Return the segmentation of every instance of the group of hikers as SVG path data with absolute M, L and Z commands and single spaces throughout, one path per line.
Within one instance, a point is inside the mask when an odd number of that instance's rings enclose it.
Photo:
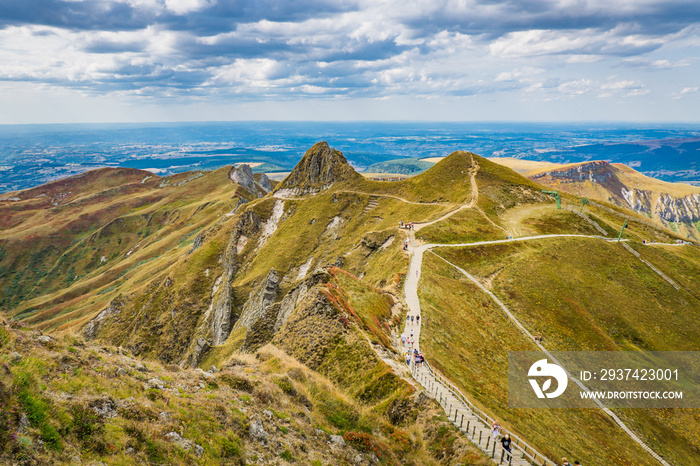
M 415 362 L 416 367 L 422 367 L 422 366 L 425 361 L 423 354 L 416 349 L 413 350 L 413 355 L 411 354 L 410 350 L 406 352 L 405 357 L 407 366 L 410 366 L 411 360 L 412 355 L 413 357 Z
M 503 448 L 508 454 L 512 456 L 512 452 L 511 445 L 512 441 L 509 434 L 507 433 L 501 437 L 500 442 Z M 491 427 L 491 435 L 495 443 L 498 439 L 501 432 L 501 427 L 499 421 L 494 421 Z M 572 466 L 570 462 L 566 458 L 562 458 L 562 466 Z M 574 463 L 575 465 L 581 466 L 581 464 L 577 459 Z
M 407 366 L 410 366 L 412 357 L 413 358 L 417 367 L 421 367 L 425 361 L 424 355 L 415 348 L 414 349 L 415 341 L 414 332 L 412 328 L 408 336 L 404 332 L 401 336 L 402 347 L 405 344 L 406 348 L 405 358 Z M 414 321 L 418 326 L 420 323 L 420 316 L 407 315 L 407 320 L 406 318 L 407 325 L 413 325 Z
M 408 222 L 400 221 L 399 224 L 399 228 L 402 229 L 415 230 L 415 222 Z

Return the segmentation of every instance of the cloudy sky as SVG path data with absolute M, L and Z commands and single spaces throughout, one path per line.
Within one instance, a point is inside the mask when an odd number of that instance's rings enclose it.
M 595 120 L 700 121 L 700 0 L 138 0 L 0 0 L 0 123 L 233 120 L 475 120 L 588 121 Z

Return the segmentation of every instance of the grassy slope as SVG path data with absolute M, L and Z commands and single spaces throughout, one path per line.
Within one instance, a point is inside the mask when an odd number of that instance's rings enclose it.
M 57 207 L 46 224 L 44 211 L 32 211 L 33 217 L 14 229 L 3 231 L 5 256 L 0 263 L 0 276 L 5 280 L 4 295 L 6 306 L 14 306 L 14 313 L 34 323 L 55 327 L 98 310 L 116 295 L 115 288 L 136 276 L 148 276 L 166 269 L 189 248 L 197 232 L 217 223 L 222 215 L 235 205 L 235 187 L 227 178 L 227 169 L 221 169 L 187 181 L 193 174 L 183 174 L 154 181 L 154 185 L 136 183 L 139 187 L 106 195 L 97 188 L 88 203 L 84 198 L 73 202 L 86 202 L 77 208 Z M 84 226 L 76 226 L 75 216 L 84 220 Z M 37 239 L 27 241 L 25 234 Z M 57 233 L 66 237 L 57 241 Z M 26 301 L 18 306 L 20 298 Z M 169 186 L 159 188 L 162 183 Z
M 534 346 L 512 325 L 492 301 L 451 267 L 431 254 L 426 254 L 424 261 L 419 295 L 422 304 L 424 332 L 422 347 L 433 365 L 445 374 L 478 404 L 501 420 L 503 425 L 521 434 L 540 451 L 552 458 L 566 457 L 579 459 L 585 464 L 624 464 L 651 465 L 656 464 L 653 459 L 627 439 L 625 434 L 603 413 L 595 410 L 512 410 L 507 407 L 507 351 L 534 351 Z
M 0 376 L 0 462 L 28 464 L 75 464 L 78 457 L 83 463 L 102 462 L 109 464 L 200 464 L 205 465 L 289 462 L 308 464 L 350 464 L 355 455 L 377 453 L 382 464 L 450 464 L 458 460 L 477 465 L 488 464 L 479 453 L 455 432 L 432 401 L 406 402 L 407 412 L 415 422 L 394 424 L 385 416 L 361 405 L 335 384 L 307 368 L 270 345 L 254 355 L 238 356 L 230 360 L 213 376 L 136 359 L 114 347 L 85 346 L 80 340 L 66 337 L 39 345 L 35 333 L 0 324 L 0 358 L 5 368 Z M 165 434 L 175 432 L 204 448 L 200 458 L 193 449 L 185 450 L 168 441 Z M 270 441 L 263 444 L 250 435 L 250 424 L 260 418 Z M 329 434 L 345 435 L 350 447 L 329 448 Z M 20 362 L 11 362 L 9 355 L 14 350 L 24 355 Z M 146 388 L 152 379 L 158 379 L 164 388 Z M 23 430 L 18 429 L 23 415 L 30 421 Z M 105 409 L 108 415 L 103 417 L 94 409 Z
M 647 248 L 637 243 L 635 247 L 648 259 L 656 263 L 672 277 L 676 276 L 670 262 L 683 265 L 682 282 L 687 288 L 678 292 L 633 256 L 617 245 L 591 240 L 560 239 L 498 246 L 439 250 L 440 254 L 483 279 L 487 277 L 493 280 L 494 291 L 532 333 L 545 335 L 547 348 L 554 350 L 600 350 L 697 351 L 700 340 L 700 328 L 697 311 L 700 307 L 697 285 L 687 278 L 700 272 L 696 248 L 673 249 L 692 258 L 686 261 L 670 252 Z M 694 432 L 700 418 L 694 410 L 623 410 L 622 415 L 652 447 L 678 464 L 688 464 L 694 453 L 688 445 L 700 446 L 700 442 Z

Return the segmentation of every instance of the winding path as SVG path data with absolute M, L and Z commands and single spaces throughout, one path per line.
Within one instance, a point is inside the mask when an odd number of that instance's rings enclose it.
M 598 236 L 571 234 L 561 234 L 543 235 L 467 243 L 451 244 L 427 244 L 416 247 L 415 236 L 410 232 L 412 250 L 408 274 L 404 287 L 404 294 L 409 316 L 417 317 L 422 315 L 417 290 L 421 272 L 423 255 L 427 250 L 456 269 L 488 295 L 503 311 L 515 327 L 543 351 L 551 361 L 565 368 L 522 324 L 512 312 L 489 290 L 473 276 L 461 268 L 432 251 L 436 247 L 466 247 L 538 240 L 550 238 L 590 238 L 612 243 L 618 240 Z M 464 418 L 468 421 L 466 433 L 468 436 L 472 427 L 471 439 L 484 452 L 498 462 L 500 446 L 488 443 L 489 431 L 488 425 L 491 418 L 484 413 L 477 414 L 476 409 L 456 387 L 434 371 L 428 366 L 426 370 L 419 368 L 413 370 L 414 377 L 439 400 L 448 413 L 448 418 L 464 433 Z M 512 435 L 516 452 L 511 464 L 526 465 L 535 460 L 544 465 L 555 464 L 543 457 L 516 436 Z M 671 466 L 665 460 L 648 446 L 613 412 L 596 399 L 596 404 L 634 441 L 664 466 Z M 420 350 L 420 325 L 407 323 L 404 332 L 407 336 L 412 329 L 415 340 L 414 347 Z M 585 385 L 566 371 L 570 379 L 583 390 L 590 391 Z M 479 442 L 475 441 L 478 428 Z M 515 440 L 519 440 L 524 447 L 519 445 Z

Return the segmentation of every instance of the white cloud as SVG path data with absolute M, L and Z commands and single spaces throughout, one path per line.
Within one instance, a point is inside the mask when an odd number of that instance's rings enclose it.
M 217 3 L 217 0 L 164 0 L 166 8 L 176 14 L 181 15 L 205 9 Z

